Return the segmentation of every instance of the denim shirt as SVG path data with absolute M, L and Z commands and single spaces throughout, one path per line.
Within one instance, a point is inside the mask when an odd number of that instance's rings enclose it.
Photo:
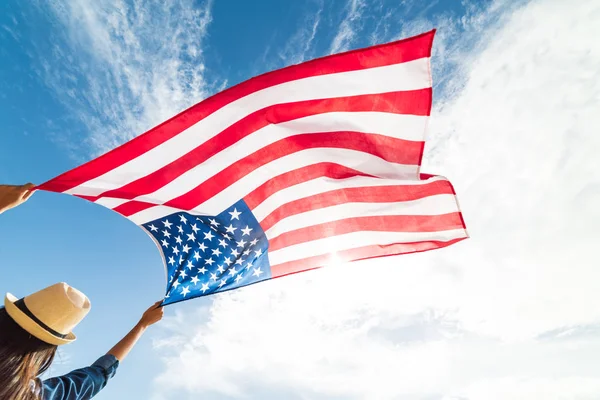
M 75 370 L 63 376 L 47 379 L 42 382 L 42 389 L 41 398 L 44 400 L 87 400 L 93 397 L 105 387 L 109 379 L 114 376 L 119 365 L 119 361 L 112 355 L 107 354 L 100 358 L 90 366 Z

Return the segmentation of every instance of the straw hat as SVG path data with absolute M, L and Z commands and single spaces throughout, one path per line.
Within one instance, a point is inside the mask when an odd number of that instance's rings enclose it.
M 71 331 L 87 315 L 91 306 L 89 299 L 81 292 L 65 283 L 58 283 L 20 299 L 9 293 L 6 294 L 4 304 L 8 314 L 19 326 L 35 337 L 47 343 L 55 345 L 61 345 L 73 342 L 77 338 Z

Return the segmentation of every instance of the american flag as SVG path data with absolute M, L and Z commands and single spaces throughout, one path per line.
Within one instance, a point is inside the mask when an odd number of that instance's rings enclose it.
M 317 59 L 261 75 L 216 94 L 119 147 L 38 187 L 47 190 L 75 195 L 114 210 L 140 226 L 154 239 L 164 258 L 167 274 L 166 304 L 231 289 L 260 281 L 342 262 L 429 250 L 450 245 L 468 237 L 452 185 L 444 177 L 421 174 L 420 169 L 432 99 L 430 56 L 435 30 L 412 38 Z

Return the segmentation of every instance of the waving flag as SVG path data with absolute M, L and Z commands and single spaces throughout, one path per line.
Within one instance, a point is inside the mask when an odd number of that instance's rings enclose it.
M 447 246 L 468 237 L 451 183 L 442 177 L 419 174 L 432 98 L 430 56 L 435 30 L 413 38 L 318 59 L 261 75 L 214 95 L 116 149 L 42 185 L 40 189 L 71 194 L 108 207 L 139 225 L 154 239 L 164 258 L 167 274 L 166 304 L 236 288 L 265 280 L 341 262 L 429 250 Z

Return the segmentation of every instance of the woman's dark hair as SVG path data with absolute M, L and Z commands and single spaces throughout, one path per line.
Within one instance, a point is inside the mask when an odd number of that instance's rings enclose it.
M 40 400 L 41 390 L 37 377 L 49 368 L 55 356 L 57 346 L 46 343 L 34 337 L 14 322 L 3 306 L 0 310 L 0 400 Z

